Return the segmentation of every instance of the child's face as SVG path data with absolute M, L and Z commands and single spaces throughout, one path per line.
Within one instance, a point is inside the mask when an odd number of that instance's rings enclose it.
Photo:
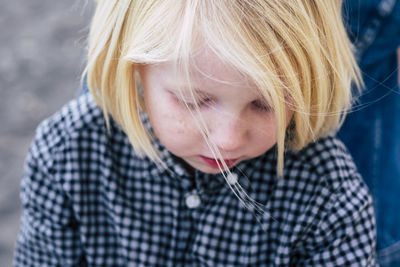
M 199 104 L 200 112 L 210 132 L 208 137 L 219 149 L 227 165 L 231 167 L 242 161 L 259 156 L 271 148 L 276 142 L 277 123 L 274 114 L 259 95 L 254 84 L 242 74 L 217 58 L 210 50 L 205 49 L 194 58 L 191 68 L 191 78 L 192 86 L 198 93 L 196 98 Z M 142 82 L 146 107 L 151 123 L 156 135 L 164 146 L 172 153 L 194 168 L 207 173 L 219 173 L 217 163 L 197 127 L 193 117 L 181 99 L 178 87 L 186 84 L 179 72 L 176 80 L 173 66 L 169 63 L 141 66 L 139 70 Z M 183 98 L 191 108 L 193 102 L 188 91 L 183 91 Z M 289 122 L 292 112 L 287 114 L 287 121 Z M 194 117 L 198 116 L 194 110 Z

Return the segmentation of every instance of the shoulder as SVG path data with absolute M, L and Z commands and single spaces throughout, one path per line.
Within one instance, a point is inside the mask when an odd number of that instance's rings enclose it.
M 348 256 L 354 257 L 353 252 L 360 256 L 360 261 L 364 262 L 363 266 L 367 266 L 367 262 L 373 262 L 373 253 L 375 245 L 375 225 L 372 201 L 369 191 L 362 179 L 349 153 L 341 141 L 331 135 L 320 139 L 301 150 L 288 155 L 287 173 L 279 184 L 278 188 L 290 188 L 290 192 L 286 192 L 291 204 L 294 213 L 299 215 L 292 223 L 298 227 L 298 237 L 302 246 L 297 249 L 306 255 L 311 255 L 317 251 L 324 251 L 324 254 L 316 254 L 311 257 L 316 262 L 335 260 L 339 261 Z M 343 256 L 334 255 L 338 250 Z M 351 244 L 347 240 L 352 240 Z
M 332 190 L 337 190 L 345 180 L 352 179 L 358 180 L 360 175 L 358 173 L 356 165 L 354 163 L 352 158 L 344 144 L 340 140 L 333 136 L 329 136 L 318 139 L 316 142 L 311 143 L 299 151 L 289 152 L 286 157 L 286 162 L 285 167 L 287 176 L 292 177 L 298 177 L 299 179 L 307 177 L 310 181 L 317 180 L 313 182 L 324 182 Z
M 42 196 L 45 191 L 57 196 L 67 196 L 70 203 L 77 203 L 74 207 L 76 213 L 86 205 L 91 205 L 84 201 L 94 202 L 102 198 L 104 193 L 110 191 L 111 184 L 121 177 L 134 177 L 137 173 L 137 166 L 145 165 L 142 159 L 136 155 L 126 135 L 110 116 L 110 127 L 107 128 L 103 112 L 90 95 L 84 95 L 68 103 L 53 115 L 46 119 L 39 125 L 25 161 L 22 183 L 22 198 L 31 199 L 37 196 Z
M 102 181 L 108 183 L 106 177 L 133 176 L 137 175 L 138 170 L 155 167 L 153 163 L 146 157 L 142 157 L 135 152 L 128 137 L 119 125 L 110 117 L 110 124 L 107 128 L 105 117 L 101 109 L 89 93 L 69 102 L 56 113 L 43 121 L 36 130 L 36 134 L 25 162 L 25 176 L 40 177 L 35 174 L 40 171 L 55 183 L 62 183 L 64 190 L 70 190 L 80 184 L 94 184 L 99 182 L 99 178 L 103 177 Z
M 49 170 L 55 166 L 55 162 L 60 162 L 65 161 L 65 158 L 78 157 L 77 154 L 82 153 L 94 147 L 100 147 L 106 143 L 108 138 L 108 133 L 103 113 L 90 94 L 86 94 L 76 99 L 72 100 L 66 104 L 58 111 L 40 123 L 36 130 L 35 136 L 28 155 L 27 164 L 34 162 L 39 168 Z
M 68 103 L 57 112 L 40 123 L 36 130 L 35 136 L 26 158 L 24 169 L 24 173 L 21 185 L 22 195 L 21 193 L 22 203 L 27 207 L 38 205 L 37 211 L 43 212 L 49 218 L 53 217 L 46 211 L 53 207 L 58 207 L 57 210 L 62 210 L 63 203 L 61 191 L 61 180 L 76 180 L 78 175 L 80 154 L 92 146 L 87 138 L 81 138 L 93 130 L 97 131 L 98 135 L 107 131 L 102 129 L 104 124 L 102 112 L 97 106 L 91 96 L 85 95 Z M 53 216 L 57 213 L 53 211 Z M 42 207 L 47 204 L 46 208 Z
M 320 139 L 299 151 L 288 153 L 286 163 L 284 176 L 278 183 L 278 188 L 286 188 L 292 191 L 292 195 L 301 194 L 301 200 L 297 202 L 299 210 L 308 211 L 310 218 L 304 218 L 310 221 L 321 221 L 323 214 L 334 213 L 347 214 L 349 218 L 353 216 L 357 217 L 361 210 L 367 210 L 367 213 L 372 214 L 372 200 L 368 189 L 357 170 L 352 158 L 344 144 L 334 136 L 328 136 Z
M 78 98 L 70 101 L 54 114 L 40 123 L 36 131 L 35 139 L 44 140 L 52 143 L 75 136 L 86 129 L 95 129 L 99 130 L 105 126 L 105 123 L 101 109 L 97 105 L 91 95 L 86 94 Z
M 293 212 L 298 215 L 303 214 L 302 218 L 307 221 L 305 225 L 309 224 L 317 216 L 322 214 L 318 211 L 327 210 L 334 207 L 331 205 L 343 205 L 350 210 L 357 210 L 358 208 L 367 206 L 372 203 L 369 191 L 362 179 L 352 158 L 344 144 L 334 136 L 326 136 L 315 141 L 298 151 L 286 151 L 283 173 L 282 177 L 276 177 L 276 158 L 275 153 L 267 153 L 265 157 L 258 161 L 259 166 L 255 166 L 256 171 L 253 174 L 256 191 L 257 196 L 261 199 L 267 198 L 276 209 L 278 211 L 282 211 Z
M 310 144 L 303 149 L 289 154 L 288 156 L 286 173 L 281 183 L 292 189 L 295 192 L 302 192 L 302 201 L 299 201 L 299 208 L 311 216 L 308 218 L 304 218 L 309 224 L 320 223 L 325 220 L 331 221 L 333 217 L 351 218 L 355 221 L 361 217 L 369 218 L 371 226 L 373 222 L 372 198 L 366 185 L 359 174 L 350 154 L 345 146 L 340 140 L 333 136 L 328 136 Z

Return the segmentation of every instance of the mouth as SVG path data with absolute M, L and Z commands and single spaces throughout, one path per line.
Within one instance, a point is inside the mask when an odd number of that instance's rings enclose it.
M 214 168 L 218 169 L 220 165 L 222 169 L 223 168 L 222 163 L 222 161 L 221 161 L 217 159 L 217 160 L 213 158 L 209 158 L 204 156 L 200 156 L 200 157 L 203 161 L 205 163 L 211 167 Z M 223 160 L 229 169 L 231 167 L 239 160 L 237 158 L 235 159 L 223 159 Z

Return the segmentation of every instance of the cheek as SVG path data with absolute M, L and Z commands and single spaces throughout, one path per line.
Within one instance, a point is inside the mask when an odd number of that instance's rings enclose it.
M 165 147 L 173 153 L 178 150 L 188 149 L 195 144 L 199 142 L 199 135 L 196 130 L 196 127 L 192 120 L 191 116 L 185 114 L 179 110 L 170 106 L 169 109 L 165 109 L 153 110 L 149 115 L 151 124 L 157 137 Z
M 157 135 L 163 136 L 169 136 L 173 139 L 177 139 L 182 138 L 182 136 L 188 135 L 190 132 L 190 128 L 187 123 L 187 121 L 183 119 L 176 116 L 172 116 L 175 114 L 164 114 L 166 115 L 161 115 L 154 119 L 152 123 L 155 127 L 154 127 Z
M 277 126 L 275 122 L 275 119 L 270 119 L 266 122 L 261 120 L 253 125 L 257 126 L 252 130 L 252 138 L 251 138 L 253 146 L 253 151 L 257 154 L 263 154 L 275 145 L 277 141 Z

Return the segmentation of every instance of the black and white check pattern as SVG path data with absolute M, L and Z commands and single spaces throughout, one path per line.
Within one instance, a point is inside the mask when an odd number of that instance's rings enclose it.
M 28 156 L 23 180 L 21 197 L 24 209 L 14 260 L 15 266 L 240 266 L 375 266 L 375 228 L 371 198 L 344 146 L 334 137 L 323 138 L 298 152 L 287 152 L 286 156 L 284 178 L 278 179 L 275 174 L 276 162 L 274 149 L 255 159 L 241 163 L 231 171 L 238 175 L 238 181 L 254 200 L 262 205 L 264 213 L 259 216 L 242 206 L 221 175 L 208 175 L 200 172 L 190 175 L 176 158 L 157 143 L 168 169 L 157 166 L 147 159 L 141 159 L 136 156 L 125 134 L 112 122 L 110 134 L 106 129 L 103 115 L 90 95 L 85 95 L 67 105 L 59 112 L 40 125 Z

